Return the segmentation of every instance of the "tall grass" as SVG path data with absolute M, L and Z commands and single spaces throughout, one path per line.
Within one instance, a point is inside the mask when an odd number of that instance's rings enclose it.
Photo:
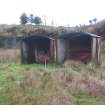
M 104 53 L 105 53 L 104 49 L 105 49 L 103 44 L 102 49 L 102 61 L 100 65 L 96 65 L 92 63 L 86 64 L 88 65 L 83 64 L 80 62 L 68 61 L 64 63 L 65 64 L 61 66 L 53 65 L 48 65 L 45 69 L 44 65 L 39 65 L 35 64 L 31 65 L 9 64 L 1 64 L 0 67 L 0 105 L 105 105 L 105 60 Z M 1 60 L 1 63 L 5 63 L 4 62 L 8 63 L 13 62 L 17 63 L 17 59 L 21 58 L 19 56 L 20 52 L 16 50 L 3 49 L 2 51 L 1 49 L 0 55 L 1 59 L 5 59 L 6 60 Z
M 8 49 L 0 48 L 0 63 L 19 63 L 21 58 L 20 51 L 19 49 Z
M 48 105 L 100 105 L 104 105 L 105 103 L 104 98 L 105 100 L 105 78 L 100 78 L 101 74 L 101 73 L 105 74 L 104 70 L 100 70 L 100 69 L 94 66 L 94 69 L 92 66 L 88 65 L 87 66 L 76 62 L 72 63 L 71 60 L 69 65 L 73 64 L 72 65 L 72 66 L 65 65 L 65 66 L 61 68 L 60 65 L 57 69 L 49 67 L 45 70 L 44 66 L 40 66 L 40 68 L 34 65 L 15 65 L 11 64 L 7 65 L 1 65 L 0 68 L 0 75 L 1 73 L 0 80 L 0 105 Z

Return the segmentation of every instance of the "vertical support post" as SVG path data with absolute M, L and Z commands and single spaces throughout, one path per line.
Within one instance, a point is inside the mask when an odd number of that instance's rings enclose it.
M 101 50 L 101 38 L 97 38 L 97 55 L 98 63 L 100 63 Z
M 96 48 L 96 44 L 97 40 L 96 42 L 96 37 L 92 37 L 92 50 L 91 48 L 92 52 L 92 62 L 96 62 L 96 51 L 97 53 Z
M 55 63 L 57 63 L 57 40 L 58 39 L 54 40 L 54 53 Z
M 47 67 L 46 59 L 45 57 L 44 66 L 45 64 L 45 70 Z
M 23 41 L 21 45 L 21 62 L 23 63 L 27 63 L 27 47 L 25 42 Z
M 51 62 L 54 62 L 54 40 L 50 39 L 50 56 Z
M 38 63 L 38 55 L 37 48 L 35 48 L 35 59 L 34 57 L 36 63 L 37 61 Z
M 58 63 L 62 64 L 64 62 L 67 55 L 67 47 L 66 49 L 67 45 L 67 41 L 63 39 L 59 39 L 58 41 L 57 39 L 57 57 Z
M 99 38 L 95 37 L 93 37 L 92 40 L 92 61 L 98 64 L 99 64 L 100 60 L 100 52 L 101 44 L 101 40 L 99 36 Z

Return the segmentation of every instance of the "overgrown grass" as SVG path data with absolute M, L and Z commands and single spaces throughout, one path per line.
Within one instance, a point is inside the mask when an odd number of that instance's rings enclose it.
M 86 66 L 86 65 L 81 64 L 73 62 L 69 62 L 71 66 L 66 65 L 61 67 L 62 66 L 54 64 L 52 65 L 48 64 L 46 69 L 44 65 L 34 64 L 30 65 L 12 64 L 0 64 L 0 105 L 105 105 L 105 75 L 104 77 L 105 72 L 104 67 L 97 67 L 90 64 Z
M 21 57 L 20 50 L 21 49 L 10 49 L 4 48 L 0 48 L 0 63 L 6 63 L 4 64 L 15 63 L 20 63 L 21 59 L 21 58 L 20 55 Z

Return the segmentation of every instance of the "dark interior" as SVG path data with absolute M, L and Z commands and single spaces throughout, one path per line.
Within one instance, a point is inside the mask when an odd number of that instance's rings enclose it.
M 26 37 L 25 42 L 27 46 L 27 52 L 28 58 L 27 56 L 28 60 L 28 63 L 42 63 L 49 62 L 50 52 L 50 39 L 46 37 L 40 36 L 32 36 L 27 38 Z
M 80 36 L 74 37 L 70 39 L 69 40 L 69 54 L 68 55 L 70 59 L 82 61 L 82 62 L 87 63 L 90 61 L 91 57 L 91 36 L 86 35 L 88 36 L 82 35 Z

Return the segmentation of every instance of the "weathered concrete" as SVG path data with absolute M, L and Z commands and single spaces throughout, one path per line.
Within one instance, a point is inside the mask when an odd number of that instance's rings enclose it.
M 0 36 L 0 48 L 20 48 L 22 37 L 8 36 L 9 37 L 5 36 Z
M 62 39 L 58 39 L 57 44 L 57 59 L 58 63 L 63 63 L 66 57 L 66 49 L 67 51 L 66 46 L 67 48 L 66 44 L 66 40 Z

